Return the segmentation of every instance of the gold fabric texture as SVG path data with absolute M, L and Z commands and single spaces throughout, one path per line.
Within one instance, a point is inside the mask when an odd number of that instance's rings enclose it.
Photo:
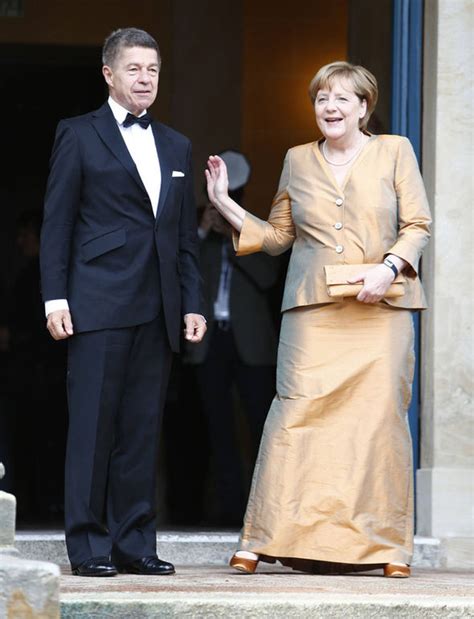
M 413 503 L 411 442 L 407 421 L 414 365 L 412 316 L 410 311 L 393 309 L 384 304 L 368 305 L 351 300 L 335 304 L 302 307 L 284 313 L 278 354 L 277 393 L 267 417 L 255 470 L 239 548 L 270 557 L 296 558 L 336 563 L 375 564 L 394 562 L 410 563 L 413 549 Z M 304 564 L 302 569 L 316 570 Z
M 239 548 L 259 554 L 263 560 L 274 561 L 277 557 L 287 566 L 317 572 L 347 571 L 392 562 L 410 563 L 413 549 L 413 481 L 411 441 L 407 418 L 414 364 L 413 344 L 414 338 L 411 311 L 427 307 L 418 274 L 419 259 L 430 235 L 431 218 L 421 175 L 409 140 L 399 136 L 371 136 L 340 187 L 321 154 L 318 142 L 289 149 L 268 222 L 246 213 L 240 234 L 234 234 L 234 246 L 239 255 L 260 251 L 276 255 L 292 247 L 282 306 L 283 316 L 277 367 L 277 393 L 268 415 L 259 452 Z M 397 255 L 408 263 L 404 271 L 404 294 L 373 305 L 328 296 L 324 266 L 381 263 L 387 254 Z
M 408 139 L 400 136 L 380 135 L 371 137 L 355 161 L 342 187 L 338 185 L 322 155 L 317 142 L 297 146 L 289 150 L 286 156 L 278 190 L 273 202 L 271 212 L 266 222 L 247 212 L 240 235 L 234 234 L 234 245 L 239 256 L 261 250 L 273 255 L 282 253 L 292 246 L 292 253 L 288 271 L 282 307 L 283 311 L 295 307 L 336 301 L 328 295 L 323 269 L 325 265 L 342 264 L 382 263 L 385 255 L 392 253 L 407 261 L 409 265 L 403 272 L 407 278 L 404 296 L 385 300 L 392 306 L 410 309 L 422 309 L 426 307 L 425 297 L 417 275 L 419 259 L 430 235 L 429 230 L 431 219 L 425 191 L 415 155 Z

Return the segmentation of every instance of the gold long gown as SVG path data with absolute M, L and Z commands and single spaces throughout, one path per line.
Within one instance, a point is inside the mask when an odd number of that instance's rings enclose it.
M 295 568 L 318 572 L 336 572 L 363 569 L 393 562 L 411 563 L 413 548 L 413 477 L 411 442 L 407 419 L 414 368 L 412 311 L 427 307 L 418 274 L 418 261 L 429 237 L 431 219 L 421 176 L 409 140 L 398 136 L 372 136 L 355 161 L 342 186 L 337 183 L 314 142 L 288 150 L 279 186 L 267 222 L 247 213 L 240 234 L 233 237 L 238 255 L 261 251 L 276 255 L 292 247 L 282 308 L 283 316 L 277 367 L 277 394 L 267 416 L 238 549 L 254 552 L 267 561 L 279 560 Z M 323 265 L 380 263 L 391 252 L 407 261 L 405 296 L 372 305 L 327 296 Z
M 284 312 L 278 358 L 277 393 L 266 420 L 241 537 L 240 549 L 271 557 L 303 559 L 324 562 L 368 565 L 396 562 L 410 563 L 413 549 L 413 502 L 411 441 L 407 421 L 414 365 L 412 320 L 410 311 L 393 309 L 383 305 L 369 306 L 352 300 L 337 304 L 304 307 Z

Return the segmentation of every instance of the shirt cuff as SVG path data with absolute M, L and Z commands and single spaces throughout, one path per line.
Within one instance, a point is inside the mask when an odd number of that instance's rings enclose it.
M 56 300 L 45 301 L 45 314 L 47 318 L 50 313 L 55 311 L 62 310 L 68 310 L 69 312 L 69 307 L 67 299 L 54 299 Z

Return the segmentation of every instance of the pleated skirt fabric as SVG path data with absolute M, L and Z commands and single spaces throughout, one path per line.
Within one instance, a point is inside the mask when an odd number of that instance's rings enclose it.
M 256 464 L 239 549 L 258 553 L 263 560 L 273 561 L 276 557 L 289 566 L 310 571 L 337 571 L 338 566 L 354 569 L 394 562 L 410 563 L 413 550 L 413 488 L 412 449 L 407 417 L 414 367 L 414 334 L 411 312 L 382 304 L 370 305 L 351 300 L 333 304 L 297 308 L 284 313 L 278 354 L 277 391 L 267 418 Z

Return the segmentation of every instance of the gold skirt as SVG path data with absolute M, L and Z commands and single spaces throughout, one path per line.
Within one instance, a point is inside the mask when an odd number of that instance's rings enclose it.
M 321 306 L 303 307 L 284 312 L 278 353 L 277 392 L 267 418 L 256 464 L 239 549 L 258 553 L 263 560 L 273 561 L 277 558 L 287 565 L 310 571 L 340 571 L 331 568 L 331 564 L 345 564 L 352 569 L 394 562 L 411 563 L 413 548 L 413 481 L 411 440 L 407 417 L 414 367 L 414 333 L 410 310 L 393 309 L 383 304 L 368 305 L 352 300 Z

